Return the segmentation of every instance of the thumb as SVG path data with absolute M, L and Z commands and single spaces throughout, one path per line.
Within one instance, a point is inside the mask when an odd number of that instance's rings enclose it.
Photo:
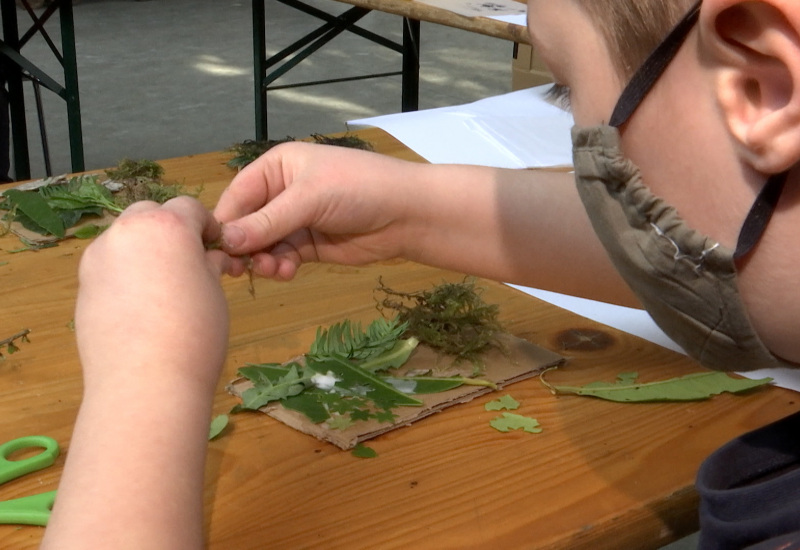
M 233 255 L 245 255 L 264 250 L 298 230 L 307 227 L 309 223 L 308 206 L 289 189 L 258 210 L 222 225 L 222 242 L 223 250 Z

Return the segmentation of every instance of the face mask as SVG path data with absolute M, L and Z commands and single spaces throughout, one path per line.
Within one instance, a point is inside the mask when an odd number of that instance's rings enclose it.
M 751 324 L 737 288 L 735 260 L 748 254 L 759 240 L 779 199 L 787 173 L 770 177 L 745 220 L 735 250 L 730 250 L 689 227 L 679 216 L 676 209 L 651 193 L 642 181 L 638 168 L 622 155 L 618 128 L 627 121 L 666 68 L 697 21 L 700 5 L 699 1 L 643 64 L 622 93 L 608 125 L 573 129 L 573 154 L 578 190 L 596 232 L 618 270 L 657 324 L 690 355 L 708 367 L 720 370 L 746 370 L 791 365 L 773 356 L 760 340 Z

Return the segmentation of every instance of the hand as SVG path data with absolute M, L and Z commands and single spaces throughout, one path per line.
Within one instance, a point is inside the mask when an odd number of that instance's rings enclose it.
M 230 254 L 252 254 L 254 272 L 260 275 L 286 280 L 291 279 L 301 263 L 315 260 L 357 265 L 402 255 L 402 243 L 410 241 L 402 216 L 415 197 L 407 191 L 404 183 L 422 179 L 412 174 L 419 165 L 357 150 L 295 142 L 275 147 L 239 173 L 222 196 L 214 212 L 217 219 L 223 222 L 223 247 Z
M 108 230 L 87 248 L 80 264 L 79 275 L 80 284 L 75 317 L 77 336 L 87 387 L 93 383 L 125 369 L 134 367 L 143 377 L 145 372 L 187 369 L 213 387 L 224 359 L 227 346 L 228 313 L 219 278 L 224 271 L 239 275 L 243 268 L 238 262 L 219 250 L 206 251 L 203 244 L 220 238 L 220 226 L 197 200 L 181 196 L 161 206 L 151 202 L 136 203 L 124 211 Z
M 197 200 L 181 196 L 162 205 L 139 201 L 125 210 L 109 229 L 86 249 L 79 268 L 80 285 L 75 318 L 79 351 L 84 371 L 84 394 L 71 442 L 57 500 L 41 548 L 201 548 L 203 544 L 203 474 L 213 394 L 226 355 L 228 331 L 228 311 L 219 278 L 222 273 L 242 274 L 242 263 L 219 250 L 206 251 L 204 244 L 219 239 L 220 225 Z

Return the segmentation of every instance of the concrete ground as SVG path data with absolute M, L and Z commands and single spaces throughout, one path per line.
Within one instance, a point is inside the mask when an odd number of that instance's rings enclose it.
M 77 0 L 74 9 L 86 169 L 108 168 L 124 157 L 158 159 L 218 150 L 254 136 L 251 11 L 249 0 Z M 511 91 L 511 43 L 437 25 L 422 23 L 420 109 L 465 103 Z M 380 79 L 277 91 L 269 93 L 270 137 L 296 136 L 344 131 L 346 120 L 396 112 L 400 110 L 400 76 Z M 400 56 L 353 35 L 341 35 L 279 82 L 284 83 L 399 70 Z M 276 2 L 269 2 L 268 8 L 268 51 L 272 54 L 317 25 L 318 21 Z M 70 172 L 65 103 L 45 93 L 45 115 L 54 174 Z M 32 177 L 45 176 L 31 86 L 26 86 Z M 401 18 L 372 12 L 361 25 L 400 42 Z M 44 40 L 36 39 L 22 51 L 30 60 L 54 74 L 59 69 Z M 695 535 L 665 547 L 669 550 L 688 550 L 696 547 Z M 344 11 L 345 7 L 328 0 L 309 0 L 314 5 L 332 11 Z M 56 39 L 59 35 L 57 23 L 47 28 Z
M 80 0 L 74 7 L 86 169 L 108 167 L 124 157 L 159 159 L 221 149 L 254 136 L 251 5 L 248 0 Z M 437 25 L 422 23 L 420 108 L 428 108 L 459 104 L 510 91 L 512 43 Z M 360 81 L 269 92 L 270 137 L 296 136 L 343 131 L 349 119 L 400 111 L 400 76 Z M 399 70 L 402 56 L 353 35 L 341 35 L 275 84 Z M 318 25 L 318 20 L 272 1 L 268 5 L 268 51 L 273 54 Z M 64 101 L 47 92 L 44 103 L 54 173 L 70 170 Z M 29 134 L 34 178 L 44 174 L 31 85 L 26 85 Z M 400 42 L 402 30 L 400 17 L 374 12 L 363 18 L 363 26 Z M 53 74 L 59 68 L 43 39 L 37 39 L 23 49 L 23 54 Z M 314 0 L 310 3 L 337 13 L 347 7 L 327 0 Z M 51 34 L 58 37 L 58 25 L 48 24 Z

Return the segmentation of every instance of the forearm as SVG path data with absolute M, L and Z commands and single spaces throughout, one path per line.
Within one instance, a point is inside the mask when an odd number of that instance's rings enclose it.
M 593 230 L 576 190 L 572 174 L 561 172 L 498 169 L 469 166 L 425 166 L 425 176 L 414 179 L 420 187 L 408 191 L 416 202 L 409 212 L 409 225 L 414 227 L 415 237 L 407 240 L 406 257 L 424 263 L 498 280 L 633 306 L 639 304 L 611 263 Z
M 55 507 L 42 548 L 132 548 L 201 548 L 203 544 L 203 477 L 211 399 L 210 391 L 165 373 L 150 377 L 134 374 L 117 378 L 86 392 L 67 454 L 68 459 L 60 485 Z

